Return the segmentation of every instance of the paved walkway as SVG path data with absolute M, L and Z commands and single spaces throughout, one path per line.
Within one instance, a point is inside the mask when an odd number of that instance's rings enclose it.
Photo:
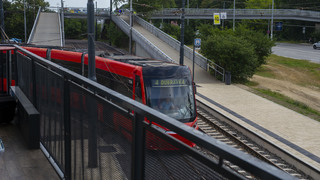
M 5 152 L 0 155 L 0 179 L 3 180 L 56 180 L 60 179 L 55 171 L 40 149 L 34 150 L 27 149 L 24 139 L 17 125 L 9 124 L 0 124 L 0 137 L 4 144 L 5 148 Z
M 59 14 L 57 13 L 49 13 L 41 12 L 40 14 L 38 23 L 35 29 L 34 36 L 30 43 L 33 44 L 37 45 L 56 46 L 61 46 L 60 26 L 59 25 Z
M 195 83 L 199 86 L 197 89 L 198 93 L 197 98 L 208 103 L 212 107 L 222 112 L 233 119 L 235 121 L 250 129 L 263 137 L 276 144 L 285 150 L 299 157 L 308 163 L 320 170 L 320 143 L 319 139 L 320 135 L 320 123 L 314 120 L 293 111 L 247 91 L 235 85 L 226 85 L 219 81 L 217 81 L 200 67 L 196 66 L 195 69 Z M 179 62 L 179 52 L 175 50 L 167 44 L 136 23 L 132 26 L 151 42 L 170 57 L 177 62 Z M 189 66 L 192 70 L 192 61 L 186 57 L 184 57 L 184 64 Z

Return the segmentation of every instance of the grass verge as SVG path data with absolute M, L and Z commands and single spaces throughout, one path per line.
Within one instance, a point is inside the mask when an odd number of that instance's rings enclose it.
M 271 55 L 267 60 L 267 65 L 264 65 L 257 69 L 256 75 L 272 79 L 284 80 L 292 83 L 298 85 L 306 87 L 320 87 L 320 64 L 314 63 L 308 62 L 310 61 L 292 59 L 274 55 Z M 314 109 L 299 101 L 293 99 L 280 93 L 276 92 L 264 87 L 265 88 L 259 87 L 259 82 L 249 81 L 243 84 L 250 88 L 250 91 L 283 106 L 316 120 L 320 122 L 320 112 Z M 301 76 L 301 72 L 304 76 Z
M 269 90 L 265 89 L 253 88 L 253 89 L 258 92 L 255 94 L 264 95 L 262 96 L 272 101 L 288 108 L 304 115 L 316 120 L 320 122 L 320 112 L 311 108 L 305 104 L 303 103 L 290 98 L 282 94 Z

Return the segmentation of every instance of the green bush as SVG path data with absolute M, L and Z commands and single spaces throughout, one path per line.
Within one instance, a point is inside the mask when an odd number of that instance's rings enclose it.
M 274 42 L 269 39 L 269 37 L 264 34 L 260 32 L 253 31 L 248 29 L 243 26 L 238 26 L 235 32 L 235 35 L 241 37 L 245 39 L 249 42 L 254 46 L 255 54 L 257 55 L 258 59 L 258 67 L 262 66 L 261 65 L 266 63 L 266 59 L 272 52 L 272 48 L 275 44 Z
M 256 69 L 258 63 L 258 59 L 254 51 L 254 46 L 247 41 L 242 38 L 234 36 L 214 35 L 209 37 L 203 41 L 201 51 L 207 58 L 215 60 L 213 61 L 226 69 L 224 70 L 231 72 L 232 76 L 232 81 L 244 81 L 248 78 L 252 77 Z
M 200 35 L 203 42 L 201 48 L 201 52 L 208 58 L 212 60 L 217 64 L 223 67 L 226 71 L 230 71 L 232 76 L 232 81 L 244 81 L 253 76 L 257 68 L 266 63 L 266 59 L 271 53 L 271 49 L 274 44 L 267 36 L 262 33 L 247 29 L 244 27 L 237 27 L 236 31 L 229 29 L 221 30 L 217 28 L 213 28 L 212 25 L 203 24 L 199 27 Z

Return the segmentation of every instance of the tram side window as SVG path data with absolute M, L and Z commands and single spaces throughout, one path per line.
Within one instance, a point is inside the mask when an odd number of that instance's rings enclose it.
M 135 100 L 141 103 L 142 103 L 142 94 L 141 90 L 140 77 L 136 75 L 135 78 Z
M 133 94 L 133 80 L 129 78 L 113 73 L 106 71 L 102 71 L 104 70 L 97 69 L 97 82 L 109 88 L 126 96 L 130 98 L 132 98 Z
M 133 81 L 132 79 L 117 75 L 116 76 L 114 83 L 114 90 L 130 98 L 132 98 L 133 92 Z
M 113 90 L 114 90 L 114 82 L 113 73 L 110 73 L 110 72 L 98 69 L 97 70 L 97 82 Z

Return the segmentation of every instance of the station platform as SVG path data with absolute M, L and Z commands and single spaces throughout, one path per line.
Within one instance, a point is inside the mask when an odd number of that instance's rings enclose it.
M 217 80 L 198 67 L 195 67 L 195 80 L 197 87 L 197 93 L 196 98 L 205 103 L 214 109 L 219 111 L 236 122 L 249 129 L 262 137 L 275 144 L 284 150 L 297 157 L 320 171 L 320 143 L 319 139 L 320 135 L 320 122 L 312 119 L 264 98 L 250 92 L 236 85 L 226 85 L 222 82 Z M 188 59 L 184 61 L 192 70 L 192 64 Z
M 5 150 L 0 156 L 0 180 L 5 180 L 56 180 L 60 179 L 54 169 L 46 158 L 43 153 L 40 149 L 33 150 L 27 149 L 24 138 L 22 134 L 17 125 L 13 124 L 0 124 L 0 138 L 2 139 L 5 149 Z

